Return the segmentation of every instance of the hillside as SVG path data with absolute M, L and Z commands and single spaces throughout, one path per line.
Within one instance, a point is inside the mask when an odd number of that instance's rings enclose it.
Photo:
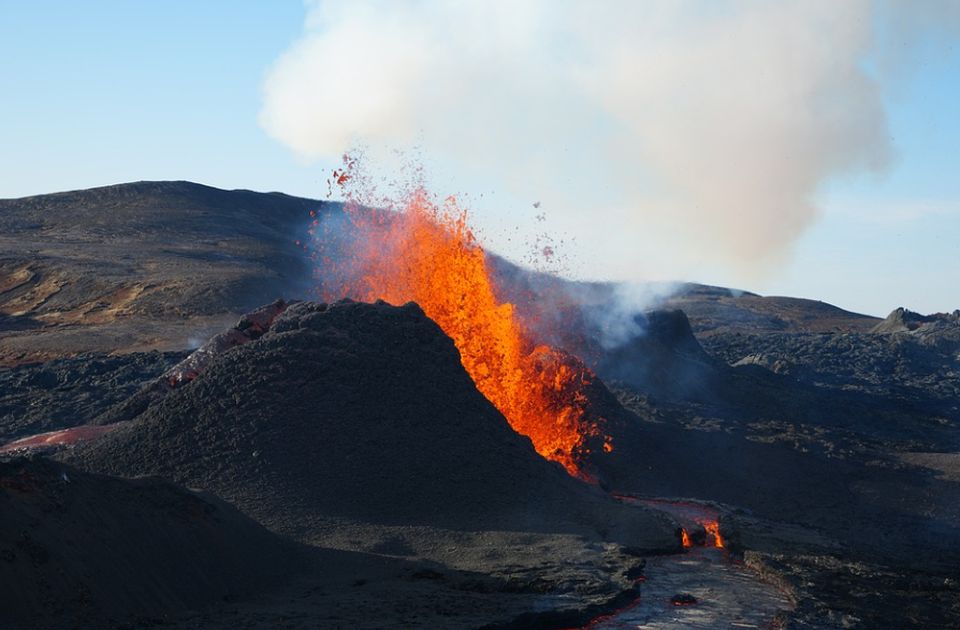
M 279 293 L 303 291 L 311 267 L 296 242 L 306 228 L 309 211 L 322 209 L 322 202 L 273 193 L 222 190 L 188 182 L 141 182 L 0 201 L 0 365 L 87 351 L 182 349 L 218 330 L 237 313 L 273 299 Z
M 97 438 L 56 455 L 96 471 L 122 475 L 155 474 L 218 494 L 268 526 L 306 542 L 377 556 L 403 556 L 451 570 L 480 573 L 507 590 L 521 572 L 525 599 L 509 614 L 522 613 L 544 585 L 567 594 L 577 590 L 574 573 L 597 587 L 587 599 L 610 603 L 626 580 L 604 568 L 612 552 L 618 572 L 631 566 L 625 549 L 582 541 L 621 540 L 624 533 L 649 530 L 658 547 L 674 533 L 609 503 L 600 490 L 668 503 L 709 501 L 732 551 L 772 574 L 798 602 L 797 627 L 815 627 L 825 617 L 837 626 L 949 627 L 960 619 L 960 527 L 960 321 L 958 313 L 921 315 L 899 307 L 883 320 L 812 300 L 760 295 L 705 285 L 684 284 L 649 313 L 624 308 L 615 284 L 573 282 L 519 268 L 489 252 L 499 300 L 512 303 L 534 342 L 562 349 L 597 375 L 582 393 L 604 430 L 586 461 L 600 486 L 584 491 L 556 465 L 540 459 L 472 385 L 448 338 L 414 305 L 295 303 L 289 314 L 259 326 L 239 314 L 310 293 L 314 263 L 298 244 L 315 213 L 338 213 L 341 206 L 269 193 L 226 191 L 184 182 L 155 181 L 0 202 L 0 447 L 21 437 L 78 426 Z M 506 598 L 487 583 L 458 582 L 447 583 L 444 602 L 480 597 L 488 621 Z M 336 600 L 403 606 L 384 586 L 377 596 Z M 285 616 L 284 603 L 272 602 L 272 621 Z M 170 371 L 201 343 L 217 352 L 201 351 Z M 432 587 L 419 590 L 423 602 L 435 603 Z
M 273 193 L 223 190 L 185 181 L 140 182 L 0 201 L 0 365 L 10 365 L 88 352 L 182 350 L 199 343 L 225 327 L 240 314 L 276 298 L 307 296 L 311 288 L 313 263 L 297 242 L 306 240 L 311 213 L 338 212 L 340 204 Z M 697 335 L 729 330 L 799 332 L 866 331 L 880 321 L 811 300 L 769 297 L 688 283 L 662 307 L 684 309 Z M 526 271 L 493 256 L 506 298 L 522 303 L 532 290 L 541 300 L 550 293 L 567 303 L 603 304 L 610 300 L 615 286 L 602 283 L 573 283 Z

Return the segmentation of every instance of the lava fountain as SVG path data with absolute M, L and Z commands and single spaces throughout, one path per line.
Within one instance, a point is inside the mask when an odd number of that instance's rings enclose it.
M 365 301 L 383 300 L 394 305 L 414 301 L 456 343 L 464 367 L 481 393 L 500 410 L 514 430 L 530 438 L 538 454 L 560 463 L 573 475 L 589 479 L 582 462 L 592 448 L 613 449 L 600 427 L 604 420 L 589 413 L 585 390 L 595 376 L 579 360 L 555 348 L 536 343 L 517 316 L 513 305 L 498 299 L 496 282 L 485 253 L 468 224 L 468 213 L 451 197 L 438 204 L 420 187 L 395 210 L 375 210 L 348 200 L 342 216 L 317 218 L 312 228 L 312 255 L 317 264 L 318 294 L 329 302 L 344 297 Z M 345 175 L 335 171 L 334 182 L 344 184 Z

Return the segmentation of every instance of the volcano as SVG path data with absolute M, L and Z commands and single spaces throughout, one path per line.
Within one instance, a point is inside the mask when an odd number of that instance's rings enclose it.
M 658 514 L 617 503 L 595 488 L 570 477 L 560 465 L 542 459 L 528 439 L 516 433 L 492 404 L 480 394 L 462 366 L 455 344 L 413 303 L 401 306 L 347 302 L 332 304 L 301 302 L 287 308 L 260 338 L 217 356 L 196 378 L 171 392 L 131 421 L 96 440 L 66 452 L 67 461 L 90 470 L 122 476 L 157 475 L 222 496 L 275 530 L 294 534 L 323 518 L 360 520 L 373 523 L 434 525 L 457 529 L 495 528 L 576 533 L 623 541 L 644 549 L 679 546 L 674 523 Z
M 754 617 L 814 627 L 829 623 L 868 627 L 955 627 L 958 623 L 960 392 L 957 315 L 894 311 L 886 321 L 813 301 L 683 283 L 652 311 L 623 311 L 618 284 L 574 282 L 520 268 L 482 249 L 458 218 L 425 238 L 392 240 L 389 223 L 358 251 L 361 274 L 318 277 L 325 245 L 324 220 L 347 221 L 359 208 L 274 194 L 219 190 L 185 182 L 140 183 L 0 202 L 0 437 L 15 465 L 51 465 L 48 489 L 88 468 L 103 487 L 143 490 L 130 504 L 148 514 L 145 474 L 165 477 L 168 491 L 194 497 L 183 485 L 210 491 L 272 531 L 260 544 L 272 550 L 277 535 L 351 554 L 349 562 L 324 563 L 270 596 L 268 585 L 253 585 L 254 599 L 210 604 L 224 593 L 243 593 L 220 574 L 195 584 L 202 597 L 169 605 L 202 608 L 186 621 L 164 618 L 172 627 L 313 626 L 370 627 L 578 626 L 635 599 L 641 569 L 638 555 L 681 550 L 683 527 L 698 567 L 735 559 L 738 579 L 764 578 L 784 591 Z M 49 549 L 103 544 L 94 526 L 70 529 L 52 501 L 26 518 L 51 523 L 42 546 Z M 686 583 L 664 596 L 688 593 L 699 603 L 683 609 L 704 615 L 737 594 L 719 577 L 715 599 L 686 562 Z M 3 549 L 16 547 L 23 519 L 15 506 L 0 513 Z M 15 444 L 50 447 L 65 464 L 24 461 Z M 88 500 L 122 530 L 136 522 L 121 506 Z M 613 340 L 601 325 L 611 313 L 624 313 L 629 333 Z M 48 603 L 79 611 L 75 599 L 25 599 L 21 611 Z M 417 234 L 427 213 L 397 221 L 403 237 Z M 647 564 L 660 572 L 685 561 L 668 554 Z M 264 303 L 272 314 L 266 323 L 240 315 Z M 224 526 L 248 530 L 224 507 Z M 147 575 L 155 556 L 137 556 L 135 562 Z M 122 586 L 104 581 L 103 599 Z

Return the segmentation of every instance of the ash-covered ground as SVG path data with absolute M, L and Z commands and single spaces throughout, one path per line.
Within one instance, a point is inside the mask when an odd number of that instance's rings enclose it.
M 184 182 L 138 183 L 0 203 L 0 445 L 37 434 L 80 426 L 110 427 L 98 438 L 24 458 L 9 448 L 0 475 L 0 571 L 7 589 L 2 622 L 15 627 L 107 626 L 146 627 L 572 627 L 643 597 L 642 558 L 681 550 L 677 526 L 691 526 L 657 510 L 614 499 L 619 495 L 705 501 L 719 512 L 726 556 L 781 593 L 763 601 L 791 603 L 767 620 L 782 627 L 958 627 L 960 618 L 960 315 L 921 316 L 899 308 L 884 321 L 816 302 L 687 285 L 654 312 L 637 314 L 633 333 L 611 348 L 595 325 L 616 291 L 609 285 L 574 285 L 521 271 L 497 260 L 504 295 L 523 312 L 549 304 L 563 327 L 544 326 L 544 341 L 577 355 L 598 373 L 594 404 L 608 421 L 615 449 L 589 456 L 600 485 L 586 485 L 540 457 L 473 386 L 448 338 L 415 306 L 296 303 L 264 325 L 244 319 L 184 381 L 170 386 L 171 370 L 199 345 L 237 323 L 240 315 L 282 296 L 307 297 L 311 263 L 294 242 L 304 236 L 309 212 L 337 212 L 337 205 L 279 195 L 214 189 Z M 733 602 L 733 589 L 700 604 L 723 620 L 722 602 Z M 710 589 L 723 588 L 725 570 L 710 571 Z M 690 562 L 663 583 L 697 575 Z M 672 566 L 669 554 L 654 564 L 661 575 Z

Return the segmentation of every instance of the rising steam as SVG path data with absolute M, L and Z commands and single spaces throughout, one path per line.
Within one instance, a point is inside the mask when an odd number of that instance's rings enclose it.
M 630 280 L 644 274 L 643 260 L 656 259 L 673 274 L 693 272 L 709 258 L 753 270 L 782 259 L 792 242 L 817 215 L 815 192 L 830 177 L 853 171 L 883 169 L 891 155 L 881 94 L 876 77 L 866 69 L 874 48 L 878 6 L 865 0 L 784 2 L 568 1 L 403 2 L 391 1 L 309 3 L 305 33 L 275 64 L 265 80 L 261 122 L 267 132 L 307 158 L 334 159 L 359 141 L 374 149 L 416 145 L 468 181 L 483 181 L 486 188 L 508 191 L 513 199 L 541 201 L 558 228 L 578 234 L 593 274 Z

